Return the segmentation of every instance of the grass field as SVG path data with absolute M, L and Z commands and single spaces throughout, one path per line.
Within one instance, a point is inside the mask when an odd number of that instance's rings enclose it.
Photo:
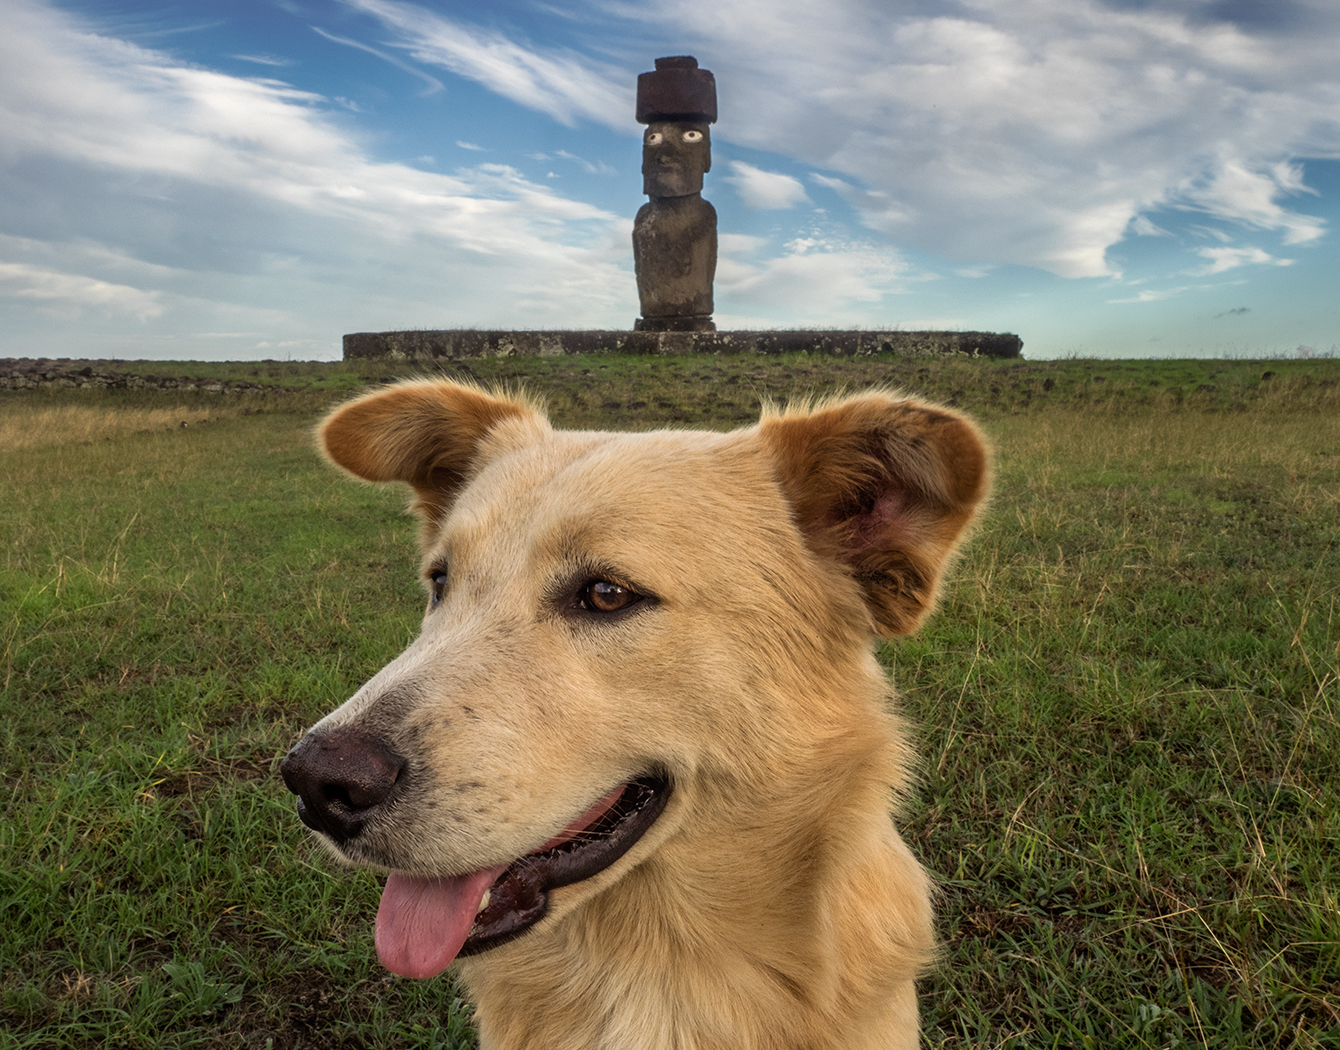
M 925 754 L 922 783 L 902 825 L 941 885 L 942 964 L 921 988 L 929 1047 L 1340 1047 L 1340 362 L 999 362 L 740 358 L 482 360 L 452 371 L 495 382 L 523 382 L 549 399 L 557 422 L 578 426 L 739 425 L 755 417 L 759 400 L 887 382 L 973 411 L 998 448 L 994 506 L 924 633 L 882 648 Z M 422 610 L 411 521 L 401 493 L 348 483 L 314 456 L 309 428 L 326 404 L 392 372 L 386 365 L 117 364 L 118 369 L 264 381 L 266 392 L 242 396 L 90 391 L 0 392 L 0 774 L 0 1048 L 471 1047 L 465 1012 L 447 979 L 413 983 L 384 974 L 371 951 L 378 878 L 333 870 L 308 842 L 274 768 L 302 728 L 347 695 L 411 638 Z

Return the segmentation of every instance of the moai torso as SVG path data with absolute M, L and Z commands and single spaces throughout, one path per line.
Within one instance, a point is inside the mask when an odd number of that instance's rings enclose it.
M 643 319 L 682 319 L 687 326 L 710 320 L 714 309 L 713 282 L 717 251 L 716 213 L 712 205 L 697 194 L 691 196 L 653 200 L 642 206 L 635 219 L 633 234 L 636 276 Z

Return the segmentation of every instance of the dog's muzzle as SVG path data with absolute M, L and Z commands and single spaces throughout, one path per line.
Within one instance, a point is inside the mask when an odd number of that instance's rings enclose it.
M 388 798 L 401 780 L 407 760 L 391 750 L 375 737 L 348 730 L 309 733 L 290 751 L 281 764 L 280 772 L 289 790 L 298 796 L 297 811 L 303 823 L 314 830 L 324 833 L 338 845 L 357 836 L 370 818 Z
M 670 778 L 662 772 L 650 772 L 619 785 L 577 821 L 538 848 L 509 862 L 471 872 L 428 877 L 398 872 L 392 862 L 378 913 L 376 941 L 379 957 L 392 971 L 412 978 L 439 974 L 454 958 L 488 951 L 523 935 L 547 914 L 550 892 L 596 876 L 624 856 L 659 818 L 673 792 Z M 359 835 L 381 809 L 403 794 L 408 785 L 407 760 L 374 736 L 347 729 L 311 732 L 290 751 L 279 767 L 287 787 L 298 796 L 297 811 L 303 823 L 342 848 Z

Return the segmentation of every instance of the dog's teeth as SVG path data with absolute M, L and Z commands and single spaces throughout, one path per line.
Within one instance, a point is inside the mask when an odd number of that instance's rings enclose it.
M 491 889 L 486 889 L 482 897 L 477 910 L 477 914 L 485 910 L 489 905 L 491 897 Z

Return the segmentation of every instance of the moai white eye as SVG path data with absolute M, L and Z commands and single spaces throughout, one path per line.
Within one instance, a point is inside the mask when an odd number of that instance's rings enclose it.
M 686 143 L 695 143 L 700 142 L 703 138 L 703 133 L 697 130 L 688 130 L 683 133 L 682 141 Z
M 658 132 L 648 132 L 645 137 L 645 144 L 652 146 L 659 145 L 662 143 L 663 139 L 662 133 Z

